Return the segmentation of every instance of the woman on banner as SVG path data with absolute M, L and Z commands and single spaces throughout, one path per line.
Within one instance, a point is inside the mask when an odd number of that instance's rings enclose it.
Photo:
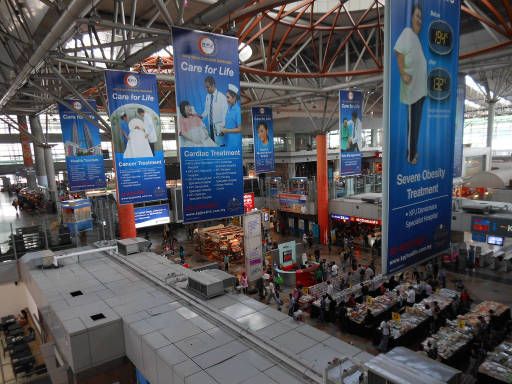
M 138 118 L 133 118 L 128 122 L 129 130 L 128 140 L 124 154 L 124 158 L 138 158 L 153 157 L 153 153 L 151 149 L 146 131 L 144 127 L 144 121 Z
M 418 159 L 417 148 L 422 116 L 423 106 L 427 92 L 427 63 L 419 36 L 422 26 L 422 8 L 419 1 L 415 1 L 412 8 L 411 27 L 406 27 L 401 33 L 395 44 L 394 49 L 397 59 L 400 75 L 400 101 L 408 106 L 408 118 L 407 122 L 408 132 L 408 142 L 407 159 L 410 164 L 416 164 Z
M 261 143 L 259 147 L 264 148 L 269 145 L 270 141 L 269 140 L 268 127 L 266 123 L 261 121 L 258 125 L 257 130 L 257 135 Z
M 239 89 L 234 84 L 229 84 L 226 94 L 226 98 L 228 105 L 228 109 L 226 114 L 224 127 L 221 131 L 225 138 L 225 146 L 229 148 L 236 148 L 241 146 L 241 111 L 238 94 Z
M 201 117 L 194 113 L 193 107 L 191 105 L 188 101 L 182 101 L 179 106 L 180 113 L 180 117 L 178 120 L 178 128 L 180 139 L 180 147 L 215 147 L 216 145 L 214 141 L 210 137 Z

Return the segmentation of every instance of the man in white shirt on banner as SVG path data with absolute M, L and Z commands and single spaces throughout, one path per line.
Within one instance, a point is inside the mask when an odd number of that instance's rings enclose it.
M 393 49 L 395 53 L 400 74 L 400 102 L 408 106 L 408 120 L 407 124 L 408 128 L 408 139 L 407 158 L 409 163 L 415 165 L 418 159 L 417 149 L 420 132 L 420 127 L 422 118 L 423 104 L 427 95 L 428 86 L 427 83 L 427 61 L 424 54 L 422 43 L 419 38 L 422 27 L 422 10 L 420 2 L 413 5 L 411 20 L 411 27 L 404 28 L 396 42 Z
M 359 151 L 362 147 L 362 122 L 358 116 L 357 112 L 353 111 L 352 114 L 352 118 L 349 124 L 350 129 L 349 131 L 350 137 L 349 135 L 348 143 L 350 151 Z
M 217 145 L 221 146 L 225 146 L 225 139 L 221 132 L 225 125 L 225 118 L 228 111 L 228 103 L 225 95 L 219 91 L 216 87 L 215 79 L 209 75 L 205 80 L 205 87 L 207 91 L 205 102 L 205 109 L 203 112 L 202 117 L 207 119 L 206 126 L 211 139 L 214 140 Z

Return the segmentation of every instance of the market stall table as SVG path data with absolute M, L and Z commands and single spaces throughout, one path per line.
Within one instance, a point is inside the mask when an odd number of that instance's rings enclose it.
M 495 348 L 492 352 L 488 354 L 486 359 L 480 366 L 478 370 L 478 383 L 497 384 L 511 383 L 512 377 L 512 338 L 509 338 Z

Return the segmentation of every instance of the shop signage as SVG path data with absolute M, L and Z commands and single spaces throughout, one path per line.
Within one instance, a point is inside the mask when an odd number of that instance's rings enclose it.
M 161 204 L 157 205 L 154 205 L 142 207 L 134 207 L 135 223 L 135 228 L 141 228 L 169 223 L 170 223 L 170 213 L 168 204 Z
M 331 218 L 334 220 L 341 221 L 348 221 L 374 225 L 380 225 L 382 224 L 381 220 L 372 219 L 353 216 L 331 214 Z
M 283 243 L 278 245 L 279 259 L 281 268 L 284 267 L 291 265 L 296 262 L 296 243 L 294 240 L 289 242 Z
M 278 197 L 280 208 L 280 210 L 284 211 L 300 213 L 305 213 L 307 200 L 307 195 L 296 194 L 284 193 L 279 193 Z
M 248 281 L 252 282 L 260 278 L 263 273 L 263 253 L 262 244 L 261 221 L 261 216 L 260 212 L 252 212 L 244 216 L 243 224 L 244 232 L 244 245 L 245 265 L 245 269 L 248 277 Z
M 427 259 L 448 249 L 450 242 L 451 208 L 454 159 L 455 123 L 456 119 L 460 16 L 460 0 L 432 0 L 419 2 L 414 0 L 390 0 L 386 2 L 385 21 L 384 107 L 383 184 L 383 273 L 393 273 Z
M 243 174 L 239 68 L 238 47 L 238 38 L 173 27 L 172 32 L 173 39 L 177 117 L 180 165 L 183 194 L 183 217 L 185 223 L 237 216 L 244 214 L 243 197 Z
M 253 192 L 249 192 L 251 193 L 244 193 L 243 197 L 244 205 L 244 210 L 246 213 L 252 211 L 255 207 L 255 196 Z
M 340 176 L 351 176 L 361 174 L 362 155 L 361 150 L 363 145 L 362 126 L 362 110 L 363 97 L 362 92 L 349 90 L 339 90 L 339 107 L 340 141 Z
M 104 163 L 101 147 L 101 141 L 99 128 L 72 110 L 63 105 L 59 104 L 58 107 L 63 138 L 69 186 L 72 192 L 83 191 L 107 187 L 106 186 Z M 67 103 L 84 113 L 92 120 L 96 121 L 96 116 L 78 100 L 67 100 Z M 88 101 L 92 108 L 96 109 L 96 103 L 93 99 Z
M 112 143 L 114 155 L 118 198 L 119 204 L 130 204 L 167 199 L 164 157 L 161 135 L 161 126 L 159 106 L 159 97 L 156 76 L 152 74 L 107 70 L 105 76 L 109 113 L 112 130 Z
M 262 173 L 275 172 L 275 158 L 274 153 L 272 109 L 269 107 L 252 107 L 252 114 L 253 135 L 254 149 L 254 166 L 256 174 Z
M 505 237 L 512 237 L 512 220 L 508 219 L 500 218 L 487 217 L 477 216 L 471 216 L 471 230 L 473 234 L 478 233 L 485 235 L 491 235 Z

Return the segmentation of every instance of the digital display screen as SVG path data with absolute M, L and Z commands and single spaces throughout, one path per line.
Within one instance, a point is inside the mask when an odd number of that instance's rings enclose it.
M 449 75 L 447 71 L 441 68 L 437 68 L 432 70 L 428 78 L 429 94 L 432 99 L 437 100 L 444 100 L 448 98 L 450 94 L 451 80 Z
M 493 236 L 488 236 L 487 243 L 492 245 L 503 246 L 504 242 L 504 238 L 503 237 Z
M 429 36 L 429 46 L 431 50 L 435 53 L 439 55 L 446 55 L 452 52 L 453 46 L 453 33 L 450 25 L 445 22 L 441 20 L 436 20 L 430 24 L 428 36 Z

